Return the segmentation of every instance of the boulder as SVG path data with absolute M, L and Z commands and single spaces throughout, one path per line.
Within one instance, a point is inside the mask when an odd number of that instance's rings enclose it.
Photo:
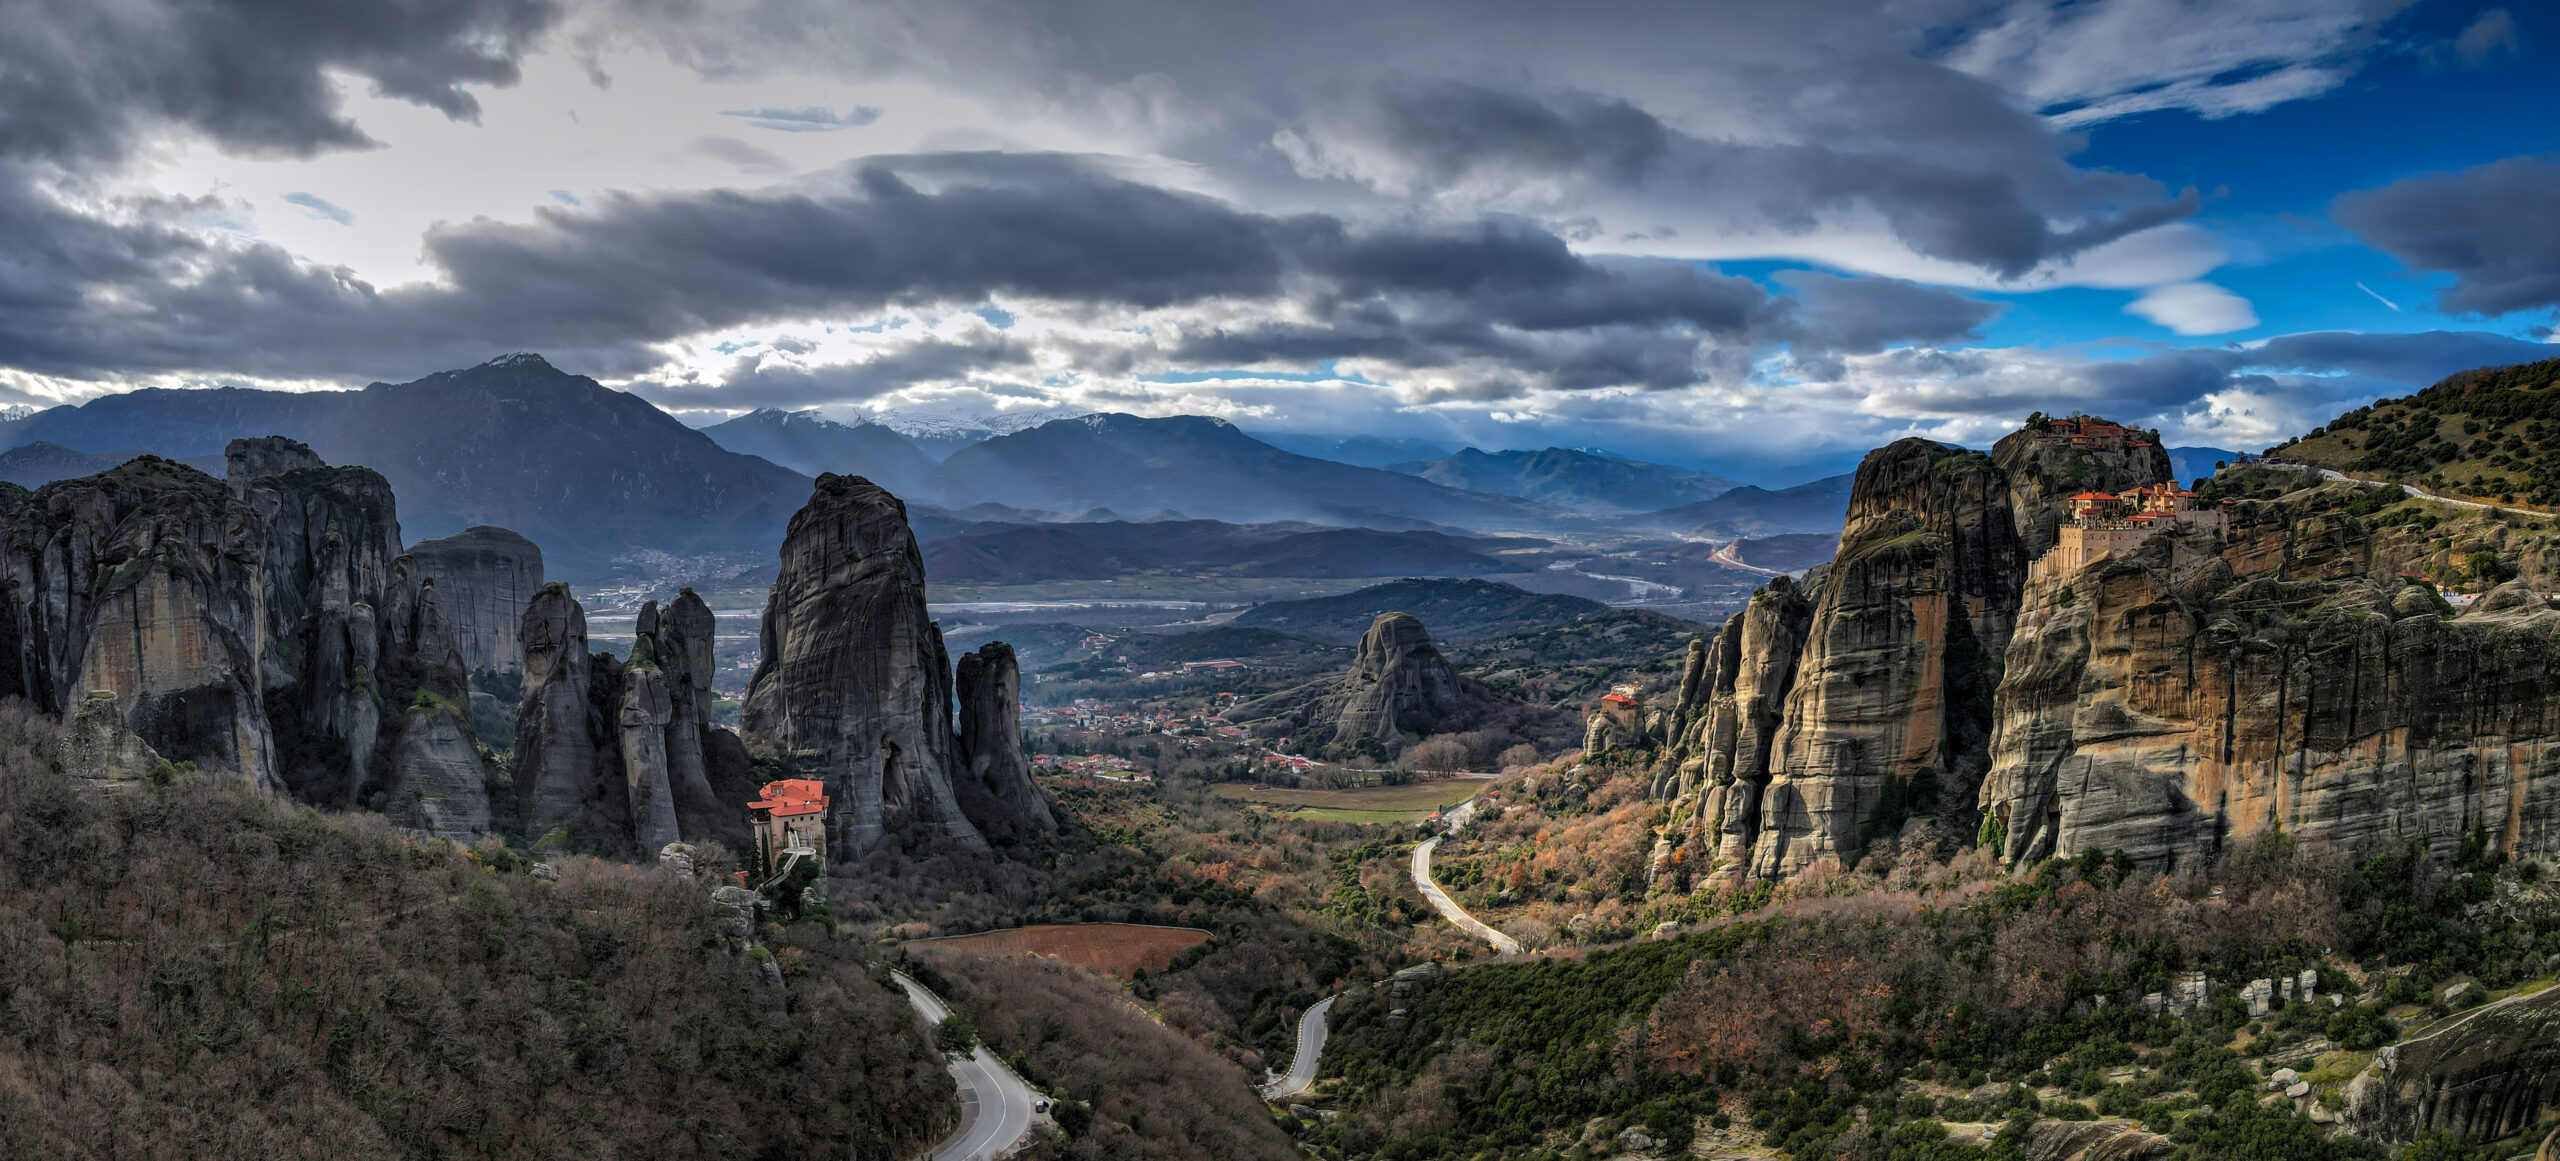
M 142 738 L 126 729 L 116 695 L 110 690 L 99 690 L 84 699 L 67 719 L 56 748 L 63 771 L 75 777 L 107 784 L 127 784 L 146 777 L 162 759 Z

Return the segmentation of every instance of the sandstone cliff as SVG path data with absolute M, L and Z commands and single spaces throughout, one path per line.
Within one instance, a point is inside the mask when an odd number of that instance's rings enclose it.
M 2152 866 L 2204 859 L 2232 837 L 2280 826 L 2290 833 L 2356 843 L 2388 836 L 2452 836 L 2485 825 L 2511 855 L 2560 853 L 2560 616 L 2520 583 L 2496 591 L 2450 621 L 2433 591 L 2393 580 L 2285 581 L 2266 576 L 2242 581 L 2220 557 L 2172 569 L 2173 544 L 2164 536 L 2133 557 L 2035 583 L 2001 691 L 1994 768 L 1980 791 L 1987 837 L 2011 860 L 2119 849 Z
M 527 604 L 544 583 L 542 552 L 531 540 L 505 528 L 474 526 L 454 535 L 413 544 L 407 549 L 422 575 L 434 579 L 442 592 L 466 668 L 472 671 L 513 669 L 521 664 L 522 650 L 517 636 Z
M 2235 838 L 2269 828 L 2354 843 L 2395 836 L 2451 836 L 2484 825 L 2510 855 L 2560 853 L 2560 768 L 2549 755 L 2560 738 L 2560 616 L 2520 583 L 2491 594 L 2457 618 L 2429 586 L 2403 582 L 2392 529 L 2368 527 L 2344 509 L 2345 485 L 2229 506 L 2230 531 L 2175 530 L 2074 573 L 2025 565 L 2054 536 L 2053 503 L 2079 489 L 2119 490 L 2162 478 L 2166 459 L 2140 441 L 2086 448 L 2030 431 L 2008 437 L 1988 457 L 1909 440 L 1875 452 L 1860 469 L 1841 553 L 1812 601 L 1776 582 L 1709 643 L 1693 646 L 1670 720 L 1676 728 L 1651 776 L 1656 795 L 1685 802 L 1674 822 L 1723 879 L 1790 875 L 1815 864 L 1846 861 L 1917 813 L 1937 816 L 1936 833 L 1973 834 L 2013 861 L 2107 849 L 2159 867 L 2207 858 Z
M 837 859 L 858 858 L 894 830 L 914 833 L 921 840 L 983 850 L 987 841 L 962 810 L 953 782 L 952 673 L 940 632 L 926 611 L 923 562 L 901 501 L 860 476 L 820 476 L 809 502 L 792 517 L 761 628 L 762 656 L 743 705 L 743 733 L 749 744 L 775 755 L 800 774 L 823 780 L 834 803 L 828 850 Z
M 266 610 L 257 578 L 265 560 L 264 527 L 256 514 L 209 477 L 173 462 L 145 456 L 95 476 L 49 484 L 16 503 L 0 543 L 0 585 L 6 588 L 5 634 L 14 662 L 0 692 L 22 696 L 50 713 L 67 716 L 94 692 L 110 692 L 122 726 L 162 757 L 232 774 L 266 794 L 279 788 L 260 671 L 260 647 L 266 637 Z
M 2408 1141 L 2430 1133 L 2450 1133 L 2471 1141 L 2490 1141 L 2538 1127 L 2546 1111 L 2560 1106 L 2560 989 L 2547 989 L 2537 994 L 2505 1000 L 2459 1016 L 2386 1050 L 2348 1085 L 2348 1116 L 2363 1133 L 2385 1140 Z M 2560 1129 L 2543 1142 L 2539 1157 L 2550 1157 Z
M 1772 748 L 1771 778 L 1760 796 L 1748 870 L 1759 877 L 1791 874 L 1817 862 L 1847 860 L 1861 848 L 1860 825 L 1883 797 L 1886 779 L 1916 780 L 1933 776 L 1969 802 L 1973 781 L 1987 766 L 1993 662 L 2006 646 L 2027 561 L 2009 505 L 2010 480 L 1990 456 L 1906 439 L 1870 454 L 1857 472 L 1841 548 L 1814 609 Z
M 1034 781 L 1021 748 L 1020 677 L 1014 650 L 1004 642 L 989 642 L 979 650 L 963 655 L 955 671 L 959 709 L 955 780 L 963 809 L 984 834 L 999 841 L 1055 829 L 1055 819 Z
M 7 493 L 0 542 L 0 639 L 11 659 L 0 688 L 74 720 L 76 734 L 103 741 L 122 730 L 157 757 L 227 773 L 266 793 L 288 792 L 315 803 L 382 808 L 405 787 L 411 804 L 436 796 L 440 821 L 414 823 L 457 836 L 486 828 L 486 770 L 475 748 L 438 718 L 459 720 L 468 691 L 439 603 L 401 552 L 394 499 L 379 475 L 363 468 L 331 468 L 294 440 L 235 440 L 226 453 L 227 484 L 173 462 L 145 456 L 98 475 Z
M 589 786 L 595 775 L 597 749 L 588 715 L 593 669 L 584 614 L 565 583 L 552 581 L 539 588 L 528 603 L 520 626 L 523 674 L 513 750 L 520 815 L 526 834 L 538 837 L 576 823 L 588 808 Z

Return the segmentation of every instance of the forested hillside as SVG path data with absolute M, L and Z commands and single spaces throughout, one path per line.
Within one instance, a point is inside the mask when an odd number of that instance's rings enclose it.
M 954 1085 L 901 999 L 874 978 L 855 948 L 802 924 L 780 943 L 781 987 L 758 982 L 755 958 L 725 949 L 702 886 L 656 868 L 562 858 L 552 882 L 494 842 L 474 848 L 401 836 L 376 816 L 338 817 L 256 797 L 174 766 L 130 792 L 107 796 L 53 769 L 51 724 L 15 708 L 0 709 L 0 953 L 0 1139 L 8 1156 L 127 1158 L 655 1157 L 914 1156 L 957 1122 Z

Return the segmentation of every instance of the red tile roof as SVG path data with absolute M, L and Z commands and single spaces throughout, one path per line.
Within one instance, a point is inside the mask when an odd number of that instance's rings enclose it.
M 806 779 L 787 779 L 767 783 L 761 788 L 758 799 L 749 803 L 750 810 L 778 817 L 793 817 L 824 812 L 829 801 L 821 781 Z

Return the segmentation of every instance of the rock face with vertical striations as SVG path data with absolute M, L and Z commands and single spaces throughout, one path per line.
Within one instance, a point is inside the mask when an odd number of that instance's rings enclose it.
M 2560 615 L 2519 582 L 2496 590 L 2450 621 L 2432 591 L 2398 581 L 2241 579 L 2217 556 L 2173 567 L 2176 546 L 2165 535 L 2134 556 L 2033 583 L 2001 691 L 1993 770 L 1980 791 L 1986 832 L 2009 861 L 2120 850 L 2149 866 L 2201 863 L 2233 837 L 2271 828 L 2351 845 L 2398 836 L 2452 836 L 2483 825 L 2508 853 L 2560 853 L 2560 728 Z
M 833 802 L 828 851 L 841 861 L 867 853 L 892 831 L 911 832 L 923 841 L 983 850 L 987 842 L 961 809 L 954 785 L 951 670 L 940 632 L 926 611 L 923 562 L 901 501 L 859 476 L 821 475 L 808 504 L 792 517 L 781 551 L 779 572 L 762 619 L 762 657 L 742 708 L 743 733 L 750 745 L 778 756 L 801 775 L 822 779 Z
M 2480 1143 L 2539 1128 L 2547 1112 L 2560 1106 L 2560 989 L 2547 989 L 2537 994 L 2503 1001 L 2456 1018 L 2388 1049 L 2347 1085 L 2347 1119 L 2367 1136 L 2384 1141 L 2410 1141 L 2436 1132 Z M 2551 1157 L 2560 1129 L 2542 1143 L 2541 1157 Z
M 270 437 L 234 441 L 226 453 L 227 482 L 155 456 L 139 458 L 97 475 L 0 495 L 0 641 L 15 658 L 0 687 L 68 719 L 85 738 L 113 741 L 114 765 L 130 766 L 135 753 L 116 729 L 159 758 L 228 773 L 265 793 L 287 792 L 312 803 L 392 809 L 392 798 L 439 803 L 433 811 L 408 810 L 403 821 L 455 837 L 487 829 L 486 766 L 468 739 L 465 678 L 435 594 L 401 553 L 395 499 L 378 473 L 328 465 L 296 441 Z
M 655 601 L 645 604 L 637 622 L 634 655 L 639 656 L 640 640 L 647 640 L 650 660 L 663 674 L 670 710 L 665 732 L 667 781 L 680 828 L 688 838 L 713 838 L 741 846 L 747 838 L 742 815 L 744 796 L 725 801 L 715 790 L 710 773 L 711 757 L 723 749 L 710 722 L 710 707 L 716 695 L 713 688 L 716 618 L 705 602 L 687 587 L 662 612 Z
M 508 529 L 480 525 L 451 536 L 410 545 L 408 551 L 423 576 L 436 580 L 466 668 L 471 671 L 515 669 L 521 665 L 522 649 L 517 637 L 526 606 L 545 581 L 541 550 L 532 541 Z
M 2004 439 L 1989 456 L 1908 440 L 1871 454 L 1858 475 L 1843 549 L 1810 601 L 1775 582 L 1691 660 L 1673 721 L 1686 721 L 1652 772 L 1655 794 L 1690 801 L 1688 837 L 1718 879 L 1771 878 L 1848 860 L 1919 812 L 1937 816 L 1932 836 L 1972 834 L 2010 863 L 2108 850 L 2155 868 L 2195 865 L 2248 834 L 2274 829 L 2353 846 L 2483 830 L 2511 857 L 2560 854 L 2560 613 L 2521 583 L 2494 590 L 2457 618 L 2431 588 L 2402 580 L 2390 539 L 2323 494 L 2231 506 L 2228 533 L 2176 523 L 2078 566 L 2030 553 L 2057 540 L 2054 509 L 2079 490 L 2118 491 L 2163 480 L 2166 457 L 2139 437 L 2091 445 L 2036 428 Z
M 1034 781 L 1021 748 L 1019 667 L 1013 649 L 1004 642 L 988 642 L 982 649 L 963 655 L 956 668 L 959 715 L 954 781 L 963 809 L 983 834 L 998 841 L 1055 829 L 1055 819 Z
M 514 747 L 519 810 L 526 833 L 537 837 L 577 823 L 585 811 L 597 763 L 597 747 L 591 731 L 589 707 L 593 665 L 584 613 L 565 583 L 551 581 L 538 590 L 528 603 L 520 628 L 523 676 Z
M 733 733 L 709 725 L 714 616 L 689 588 L 664 610 L 654 600 L 643 605 L 629 657 L 589 652 L 584 612 L 565 584 L 553 582 L 534 593 L 521 624 L 523 682 L 516 737 L 516 794 L 526 834 L 538 836 L 560 829 L 581 847 L 652 854 L 672 843 L 717 841 L 742 850 L 748 839 L 744 811 L 755 792 L 744 752 Z M 723 791 L 715 790 L 711 767 L 721 765 Z
M 267 794 L 279 790 L 274 740 L 267 722 L 261 650 L 268 636 L 264 587 L 258 582 L 267 557 L 265 526 L 255 511 L 205 474 L 146 455 L 98 475 L 48 484 L 30 495 L 12 487 L 5 536 L 0 536 L 0 587 L 6 590 L 5 635 L 16 663 L 0 687 L 56 715 L 71 715 L 95 691 L 111 692 L 123 726 L 162 757 L 224 772 Z
M 1774 747 L 1772 776 L 1760 799 L 1749 873 L 1770 878 L 1850 857 L 1860 848 L 1859 821 L 1883 795 L 1886 778 L 1912 779 L 1931 769 L 1967 801 L 1987 762 L 1994 663 L 2007 645 L 2027 561 L 2010 512 L 2010 482 L 1989 456 L 1908 438 L 1869 454 L 1857 473 L 1841 547 L 1814 610 Z

